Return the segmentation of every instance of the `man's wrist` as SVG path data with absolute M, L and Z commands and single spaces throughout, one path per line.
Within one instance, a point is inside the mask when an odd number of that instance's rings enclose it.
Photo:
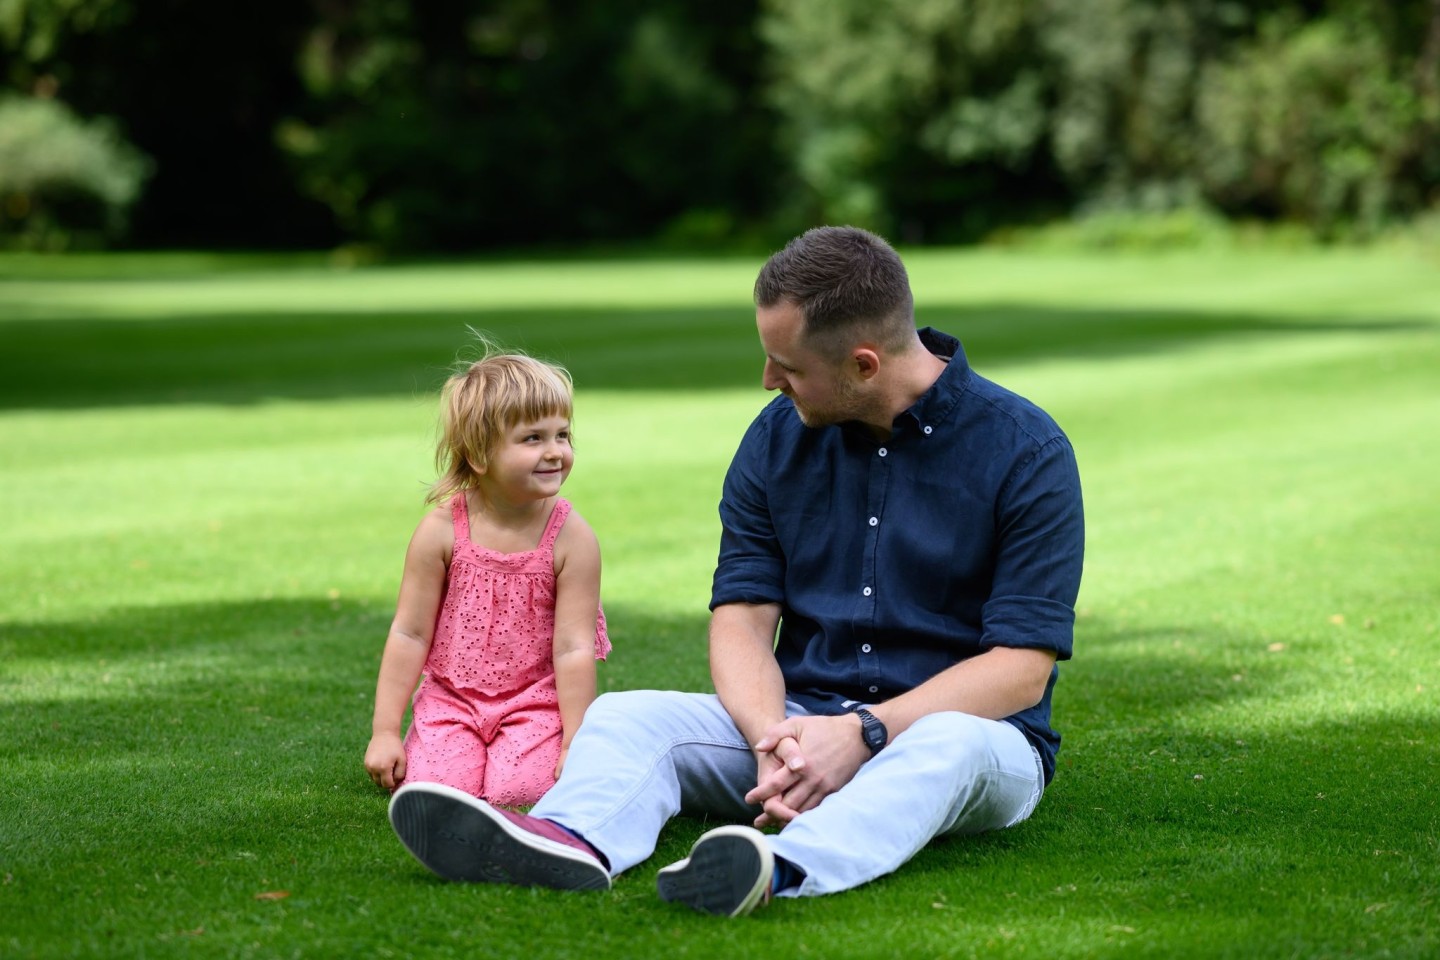
M 864 707 L 854 711 L 861 723 L 861 738 L 872 757 L 879 753 L 889 742 L 889 733 L 884 723 L 870 711 Z

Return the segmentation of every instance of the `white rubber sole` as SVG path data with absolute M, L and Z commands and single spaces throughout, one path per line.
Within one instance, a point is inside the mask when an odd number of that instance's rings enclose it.
M 774 877 L 774 859 L 763 834 L 756 829 L 742 826 L 723 826 L 707 832 L 696 841 L 687 858 L 661 869 L 656 877 L 659 896 L 666 901 L 682 903 L 699 911 L 722 916 L 744 916 L 765 901 Z

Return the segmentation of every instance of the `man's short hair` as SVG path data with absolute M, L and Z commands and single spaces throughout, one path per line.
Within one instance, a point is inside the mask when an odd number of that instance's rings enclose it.
M 907 273 L 899 256 L 884 239 L 863 229 L 847 226 L 822 226 L 806 231 L 769 258 L 757 277 L 753 296 L 758 307 L 769 308 L 785 300 L 797 306 L 804 320 L 804 336 L 813 348 L 832 355 L 844 353 L 856 339 L 873 339 L 888 349 L 902 350 L 912 341 L 915 328 L 913 300 Z

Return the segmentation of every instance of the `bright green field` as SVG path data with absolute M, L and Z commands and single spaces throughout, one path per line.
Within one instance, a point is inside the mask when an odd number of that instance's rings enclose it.
M 430 465 L 434 389 L 474 327 L 569 364 L 577 380 L 577 466 L 565 492 L 599 531 L 606 561 L 604 597 L 616 648 L 601 685 L 707 688 L 704 633 L 721 476 L 744 426 L 764 401 L 748 294 L 759 260 L 588 260 L 330 269 L 322 258 L 154 256 L 0 260 L 0 957 L 948 957 L 1437 957 L 1440 941 L 1440 264 L 1394 253 L 1319 252 L 1110 257 L 918 250 L 908 257 L 922 320 L 962 336 L 976 368 L 1046 406 L 1072 435 L 1086 488 L 1089 546 L 1073 662 L 1063 665 L 1054 720 L 1065 736 L 1058 776 L 1032 821 L 1005 833 L 932 846 L 901 871 L 853 893 L 775 906 L 741 922 L 701 917 L 655 899 L 654 870 L 683 854 L 703 825 L 680 819 L 662 837 L 660 853 L 603 896 L 442 884 L 424 872 L 397 843 L 361 766 L 378 657 Z

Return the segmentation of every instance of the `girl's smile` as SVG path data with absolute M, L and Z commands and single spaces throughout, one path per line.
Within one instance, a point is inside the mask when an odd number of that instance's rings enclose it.
M 517 504 L 555 495 L 571 470 L 574 456 L 570 436 L 570 421 L 564 416 L 549 416 L 532 421 L 515 424 L 505 431 L 483 470 L 481 484 L 489 498 L 500 498 Z

